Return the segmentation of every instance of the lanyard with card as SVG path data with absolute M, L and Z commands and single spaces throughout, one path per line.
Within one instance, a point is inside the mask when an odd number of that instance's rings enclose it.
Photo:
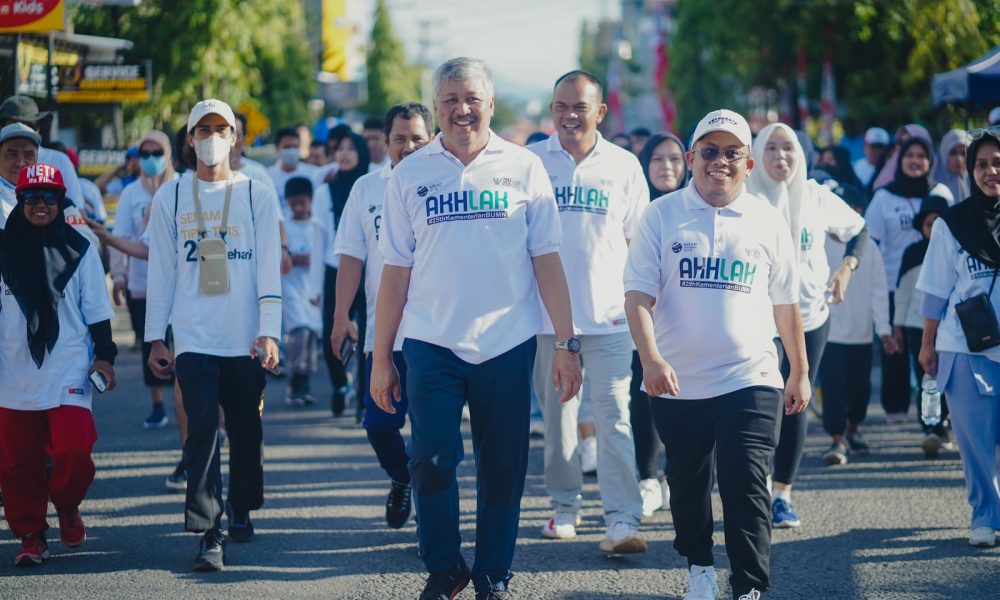
M 192 176 L 193 197 L 198 227 L 198 259 L 201 289 L 204 294 L 209 295 L 223 294 L 229 292 L 228 265 L 228 250 L 225 240 L 225 236 L 228 229 L 228 220 L 232 191 L 232 182 L 227 182 L 222 218 L 219 228 L 219 238 L 206 238 L 207 234 L 199 194 L 197 176 Z

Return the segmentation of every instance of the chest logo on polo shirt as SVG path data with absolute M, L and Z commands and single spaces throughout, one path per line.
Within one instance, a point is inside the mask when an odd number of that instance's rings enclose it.
M 704 257 L 683 257 L 679 263 L 680 287 L 684 287 L 735 291 L 747 294 L 751 293 L 757 269 L 757 263 L 735 259 Z
M 429 196 L 425 200 L 425 205 L 428 225 L 452 221 L 459 221 L 485 219 L 502 219 L 507 217 L 508 195 L 507 191 L 484 189 L 479 191 L 467 190 Z
M 607 216 L 609 203 L 609 193 L 605 190 L 580 186 L 556 186 L 554 190 L 557 207 L 560 212 L 582 212 Z

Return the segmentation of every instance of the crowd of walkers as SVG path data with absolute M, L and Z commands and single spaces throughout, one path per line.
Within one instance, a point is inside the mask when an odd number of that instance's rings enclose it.
M 272 136 L 278 160 L 269 168 L 244 156 L 246 120 L 219 99 L 197 101 L 177 137 L 153 129 L 141 137 L 124 165 L 93 183 L 76 176 L 71 151 L 41 139 L 40 125 L 46 117 L 29 97 L 15 96 L 0 104 L 0 479 L 7 525 L 21 542 L 15 565 L 41 565 L 48 557 L 46 507 L 55 504 L 63 546 L 78 547 L 87 537 L 79 508 L 94 477 L 92 395 L 116 387 L 112 305 L 126 305 L 143 355 L 143 377 L 152 405 L 146 428 L 167 425 L 166 389 L 173 387 L 182 456 L 166 486 L 185 493 L 184 528 L 200 535 L 194 570 L 222 570 L 229 542 L 249 542 L 256 536 L 250 513 L 264 505 L 263 394 L 269 372 L 287 375 L 285 402 L 293 408 L 318 402 L 309 383 L 322 358 L 333 386 L 330 408 L 336 417 L 353 408 L 388 479 L 385 522 L 401 529 L 416 510 L 418 550 L 429 574 L 420 599 L 452 599 L 471 582 L 481 600 L 508 598 L 531 431 L 544 438 L 544 481 L 553 511 L 540 536 L 554 540 L 573 539 L 580 522 L 585 472 L 596 471 L 606 530 L 599 550 L 612 555 L 645 552 L 641 521 L 662 508 L 672 511 L 676 550 L 689 561 L 687 600 L 715 598 L 719 592 L 712 551 L 711 489 L 719 485 L 733 599 L 756 600 L 769 588 L 771 528 L 804 526 L 791 496 L 804 450 L 811 401 L 832 441 L 822 460 L 833 467 L 876 450 L 862 434 L 876 361 L 887 420 L 905 421 L 914 400 L 924 436 L 914 442 L 929 459 L 960 448 L 971 513 L 970 545 L 994 546 L 1000 525 L 1000 330 L 994 289 L 1000 264 L 1000 125 L 946 132 L 936 149 L 926 128 L 867 129 L 858 157 L 841 145 L 817 149 L 808 135 L 776 122 L 753 134 L 744 117 L 725 108 L 708 112 L 686 138 L 639 129 L 605 139 L 598 130 L 607 111 L 601 81 L 580 69 L 557 78 L 550 106 L 554 131 L 520 147 L 491 131 L 495 92 L 492 74 L 483 61 L 457 57 L 435 71 L 432 110 L 416 102 L 399 104 L 355 130 L 343 123 L 314 143 L 302 128 L 281 128 Z M 465 458 L 460 424 L 469 419 L 477 471 L 476 545 L 471 569 L 462 554 L 456 466 Z M 113 228 L 106 228 L 101 192 L 119 195 Z M 229 443 L 229 478 L 224 495 L 220 448 Z

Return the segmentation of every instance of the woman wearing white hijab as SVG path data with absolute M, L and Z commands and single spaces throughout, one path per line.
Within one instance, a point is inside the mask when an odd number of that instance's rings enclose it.
M 800 307 L 805 334 L 810 382 L 814 380 L 829 331 L 829 306 L 842 300 L 852 274 L 859 264 L 868 236 L 864 220 L 828 188 L 807 177 L 806 157 L 794 131 L 784 124 L 772 124 L 761 130 L 751 150 L 755 165 L 747 180 L 747 191 L 764 197 L 784 215 L 789 225 L 798 257 L 800 284 Z M 791 505 L 791 490 L 799 465 L 806 435 L 807 414 L 784 415 L 781 421 L 773 478 L 772 515 L 774 527 L 797 527 L 801 521 Z M 842 266 L 831 276 L 825 251 L 825 238 L 829 235 L 847 244 Z M 858 434 L 847 436 L 848 444 L 858 453 L 868 448 Z M 782 360 L 782 373 L 787 380 L 789 369 L 787 360 Z

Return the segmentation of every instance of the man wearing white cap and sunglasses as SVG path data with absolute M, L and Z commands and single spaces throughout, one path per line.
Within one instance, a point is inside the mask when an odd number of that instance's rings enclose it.
M 197 103 L 189 115 L 187 143 L 197 155 L 196 170 L 159 189 L 153 201 L 149 226 L 149 276 L 145 341 L 153 343 L 148 364 L 155 375 L 165 379 L 173 367 L 181 389 L 188 418 L 188 434 L 184 450 L 188 475 L 185 515 L 186 530 L 203 534 L 193 568 L 201 572 L 222 570 L 226 538 L 221 531 L 223 508 L 220 449 L 217 439 L 220 404 L 225 412 L 230 449 L 230 471 L 226 511 L 229 515 L 229 538 L 236 542 L 250 541 L 255 533 L 248 513 L 263 505 L 262 435 L 261 413 L 266 370 L 277 364 L 281 320 L 280 241 L 277 197 L 269 187 L 230 170 L 229 151 L 236 140 L 234 111 L 224 102 L 210 99 Z M 168 322 L 173 328 L 176 359 L 164 343 Z
M 652 416 L 667 451 L 671 509 L 676 535 L 674 546 L 689 562 L 688 600 L 714 599 L 718 592 L 712 550 L 713 521 L 711 495 L 715 467 L 724 511 L 725 540 L 732 571 L 730 581 L 734 599 L 756 600 L 769 586 L 770 499 L 766 484 L 769 462 L 777 441 L 776 427 L 782 407 L 788 415 L 803 411 L 810 397 L 802 322 L 799 310 L 795 252 L 785 220 L 766 200 L 745 192 L 744 181 L 754 165 L 750 156 L 751 132 L 744 118 L 730 110 L 715 110 L 704 117 L 696 128 L 687 160 L 694 181 L 648 206 L 630 246 L 625 275 L 626 315 L 644 370 L 643 385 L 650 398 Z M 775 326 L 788 353 L 792 369 L 786 386 L 782 380 L 773 337 Z

